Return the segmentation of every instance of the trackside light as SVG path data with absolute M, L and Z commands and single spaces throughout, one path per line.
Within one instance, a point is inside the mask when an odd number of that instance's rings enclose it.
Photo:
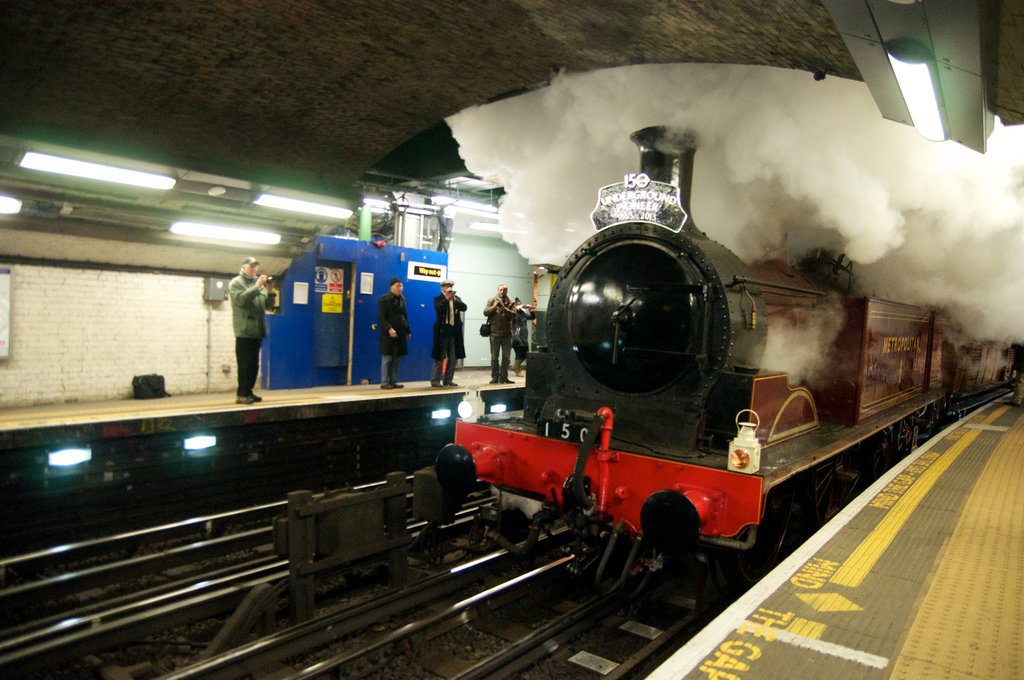
M 431 418 L 435 420 L 439 420 L 446 419 L 451 417 L 452 413 L 451 409 L 445 408 L 432 411 Z
M 489 413 L 505 413 L 507 409 L 506 404 L 498 403 L 490 405 Z
M 90 461 L 92 456 L 91 449 L 87 447 L 81 448 L 68 448 L 48 453 L 48 465 L 54 467 L 68 467 L 75 466 Z
M 23 203 L 19 200 L 10 196 L 0 195 L 0 214 L 16 214 L 20 212 Z
M 202 451 L 216 446 L 217 442 L 216 436 L 210 435 L 196 435 L 183 439 L 183 448 L 187 451 Z
M 169 190 L 175 186 L 176 180 L 171 177 L 145 172 L 34 152 L 27 152 L 19 164 L 23 168 L 96 180 L 162 190 Z

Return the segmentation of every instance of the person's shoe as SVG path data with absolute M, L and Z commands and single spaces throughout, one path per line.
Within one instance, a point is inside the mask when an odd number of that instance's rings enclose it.
M 393 389 L 395 385 L 384 383 L 386 384 L 381 384 L 380 388 L 383 389 Z
M 262 398 L 257 395 L 253 394 L 249 397 L 255 402 L 261 402 Z
M 492 380 L 488 383 L 491 384 L 497 384 L 500 382 L 497 380 Z
M 390 386 L 394 389 L 404 388 L 404 384 L 393 384 Z
M 442 387 L 442 383 L 432 382 L 431 381 L 430 386 L 436 388 Z
M 247 405 L 255 403 L 255 400 L 250 396 L 243 397 L 236 397 L 236 404 L 242 404 Z
M 509 379 L 504 379 L 506 380 L 499 381 L 503 384 L 515 384 L 515 381 L 513 381 Z
M 458 387 L 459 385 L 455 383 L 447 383 L 443 386 L 450 387 Z

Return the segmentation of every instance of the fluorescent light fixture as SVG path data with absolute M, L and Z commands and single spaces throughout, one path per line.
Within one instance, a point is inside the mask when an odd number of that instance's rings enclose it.
M 367 197 L 363 197 L 363 204 L 367 206 L 379 208 L 390 209 L 390 202 L 382 199 Z
M 473 414 L 473 405 L 468 401 L 464 400 L 459 403 L 457 410 L 458 416 L 464 419 L 469 419 Z
M 928 63 L 903 61 L 889 52 L 888 56 L 900 89 L 915 127 L 922 136 L 932 141 L 944 141 L 947 137 L 943 124 L 930 68 Z
M 16 214 L 21 211 L 22 203 L 20 200 L 8 196 L 0 195 L 0 214 Z
M 276 245 L 280 243 L 282 237 L 276 233 L 247 228 L 223 225 L 216 225 L 184 221 L 180 221 L 171 225 L 170 231 L 179 235 L 220 240 L 271 245 Z
M 321 203 L 284 197 L 267 193 L 262 193 L 253 201 L 257 205 L 291 211 L 341 219 L 346 219 L 352 216 L 353 212 L 347 208 Z
M 458 208 L 481 211 L 489 213 L 497 213 L 499 209 L 490 204 L 460 199 L 453 204 Z
M 201 451 L 216 446 L 217 440 L 216 436 L 210 435 L 194 435 L 183 440 L 183 448 L 188 451 Z
M 455 203 L 458 199 L 449 196 L 441 195 L 436 195 L 431 197 L 431 201 L 434 205 L 441 206 L 445 206 L 450 205 Z
M 515 230 L 503 228 L 500 224 L 483 222 L 474 222 L 469 225 L 469 229 L 481 231 L 493 232 L 509 234 L 524 234 L 527 232 L 520 230 Z
M 54 467 L 66 467 L 75 466 L 91 460 L 91 449 L 87 447 L 83 448 L 68 448 L 48 453 L 48 465 Z
M 156 174 L 77 160 L 35 152 L 27 152 L 19 164 L 24 168 L 103 181 L 118 183 L 154 189 L 167 190 L 173 188 L 176 182 L 174 178 Z
M 454 204 L 444 208 L 444 216 L 450 218 L 459 213 L 465 214 L 477 217 L 492 219 L 498 219 L 499 216 L 494 212 L 470 208 L 459 206 Z
M 490 406 L 490 413 L 505 413 L 507 409 L 506 404 L 501 403 L 497 403 Z
M 452 413 L 451 410 L 452 409 L 445 408 L 432 411 L 431 418 L 435 420 L 440 420 L 450 418 Z
M 404 212 L 408 214 L 423 216 L 431 216 L 435 215 L 435 211 L 427 208 L 423 206 L 411 206 L 405 208 Z

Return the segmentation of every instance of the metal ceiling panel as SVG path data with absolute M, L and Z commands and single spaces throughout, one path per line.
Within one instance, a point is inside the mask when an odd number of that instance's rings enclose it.
M 936 60 L 940 64 L 946 64 L 979 76 L 982 74 L 981 32 L 980 15 L 977 2 L 969 0 L 933 0 L 924 4 Z
M 985 153 L 987 146 L 987 139 L 992 129 L 994 117 L 985 105 L 984 84 L 980 76 L 945 65 L 940 65 L 938 69 L 939 82 L 943 93 L 944 111 L 950 138 L 963 145 L 981 153 Z

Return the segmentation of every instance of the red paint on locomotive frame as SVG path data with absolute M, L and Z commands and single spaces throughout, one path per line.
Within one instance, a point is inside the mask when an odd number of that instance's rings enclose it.
M 733 537 L 749 525 L 758 524 L 762 509 L 762 478 L 755 476 L 621 451 L 595 449 L 589 455 L 584 474 L 591 479 L 591 493 L 597 497 L 598 509 L 610 516 L 612 522 L 621 519 L 635 532 L 640 529 L 640 511 L 645 500 L 656 491 L 670 489 L 683 493 L 699 508 L 703 519 L 701 535 Z M 503 487 L 522 490 L 556 500 L 561 508 L 563 485 L 575 466 L 579 446 L 497 426 L 457 421 L 455 442 L 464 447 L 474 458 L 479 479 Z

